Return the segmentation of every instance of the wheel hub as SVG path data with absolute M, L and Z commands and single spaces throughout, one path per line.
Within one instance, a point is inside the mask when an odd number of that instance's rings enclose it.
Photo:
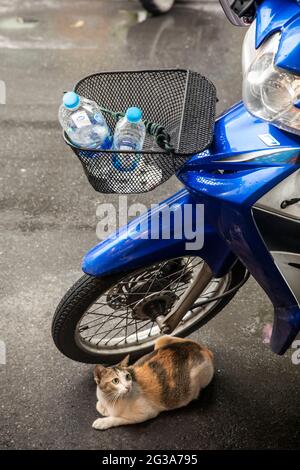
M 140 320 L 148 320 L 149 318 L 154 321 L 158 316 L 165 315 L 169 312 L 172 307 L 177 299 L 177 297 L 174 292 L 168 291 L 163 292 L 149 294 L 144 298 L 136 303 L 132 310 L 132 318 Z

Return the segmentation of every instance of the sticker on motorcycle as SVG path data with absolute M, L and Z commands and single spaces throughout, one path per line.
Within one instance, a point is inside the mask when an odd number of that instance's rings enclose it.
M 280 144 L 281 143 L 270 134 L 268 133 L 266 134 L 262 134 L 257 136 L 264 142 L 264 144 L 270 147 L 275 146 L 279 146 Z

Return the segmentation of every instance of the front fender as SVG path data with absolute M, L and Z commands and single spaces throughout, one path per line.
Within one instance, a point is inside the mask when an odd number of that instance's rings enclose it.
M 122 272 L 126 272 L 166 260 L 183 256 L 199 256 L 209 265 L 215 277 L 220 277 L 226 274 L 236 259 L 226 244 L 220 237 L 212 226 L 204 222 L 202 238 L 204 243 L 202 247 L 188 247 L 191 241 L 186 235 L 195 229 L 196 214 L 198 210 L 196 200 L 187 190 L 182 190 L 139 217 L 135 218 L 127 225 L 115 232 L 102 242 L 89 251 L 84 257 L 82 267 L 84 272 L 92 276 L 102 276 Z M 167 208 L 170 209 L 169 230 L 169 236 L 166 240 L 165 223 L 159 215 Z M 183 234 L 179 240 L 174 220 L 181 220 Z M 159 220 L 157 228 L 153 230 L 153 220 Z M 189 210 L 185 209 L 189 206 Z

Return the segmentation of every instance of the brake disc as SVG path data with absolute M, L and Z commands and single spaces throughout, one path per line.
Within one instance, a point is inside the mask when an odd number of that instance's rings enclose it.
M 186 272 L 184 270 L 185 266 L 180 258 L 168 262 L 161 266 L 159 264 L 152 267 L 152 271 L 145 271 L 139 274 L 127 283 L 122 283 L 112 287 L 107 294 L 106 300 L 109 307 L 115 310 L 125 307 L 129 307 L 132 311 L 136 310 L 136 306 L 142 302 L 144 302 L 154 294 L 161 297 L 166 300 L 165 297 L 171 295 L 172 282 L 177 282 L 180 277 L 180 282 L 188 284 L 192 277 L 192 273 L 190 270 Z M 155 275 L 155 269 L 159 269 L 159 272 Z M 136 311 L 140 312 L 140 307 L 138 307 Z M 176 294 L 172 294 L 172 300 L 174 295 L 177 299 Z M 170 303 L 166 301 L 167 307 Z M 141 313 L 137 314 L 141 317 Z

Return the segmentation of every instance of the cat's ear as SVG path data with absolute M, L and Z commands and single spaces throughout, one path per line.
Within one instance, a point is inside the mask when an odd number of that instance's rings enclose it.
M 129 364 L 130 356 L 129 354 L 117 365 L 120 367 L 127 367 Z
M 95 369 L 94 370 L 94 378 L 95 382 L 99 385 L 101 380 L 101 376 L 103 372 L 105 369 L 105 367 L 101 365 L 96 365 Z

